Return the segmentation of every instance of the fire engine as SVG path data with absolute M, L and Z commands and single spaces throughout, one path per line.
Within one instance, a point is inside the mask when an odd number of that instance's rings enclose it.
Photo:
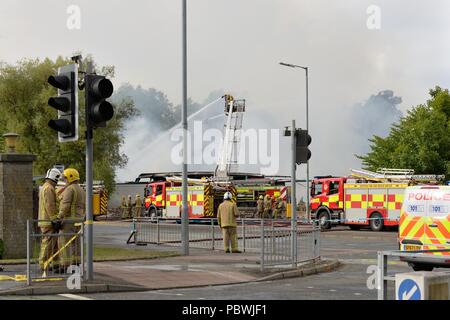
M 279 177 L 269 178 L 258 175 L 251 175 L 234 173 L 230 176 L 234 179 L 227 184 L 217 183 L 213 181 L 212 174 L 208 172 L 190 172 L 188 180 L 188 210 L 190 219 L 209 217 L 215 217 L 218 206 L 223 200 L 223 195 L 226 191 L 230 191 L 240 211 L 244 215 L 254 216 L 257 198 L 261 195 L 268 195 L 272 197 L 279 197 L 285 202 L 287 199 L 289 189 L 284 184 L 285 177 Z M 179 218 L 181 210 L 181 177 L 174 175 L 177 173 L 160 173 L 158 174 L 142 174 L 138 179 L 150 178 L 153 180 L 145 186 L 145 215 L 150 217 Z
M 218 205 L 223 201 L 223 196 L 226 191 L 230 191 L 233 196 L 232 201 L 235 201 L 240 209 L 250 209 L 253 215 L 259 195 L 279 196 L 285 201 L 287 196 L 287 188 L 280 179 L 266 178 L 260 175 L 253 175 L 232 173 L 232 166 L 237 165 L 237 154 L 239 146 L 243 115 L 245 111 L 245 99 L 236 100 L 230 95 L 223 95 L 225 104 L 224 111 L 225 115 L 224 136 L 222 147 L 217 166 L 214 173 L 188 173 L 188 210 L 190 218 L 214 217 L 217 212 Z M 172 174 L 148 175 L 151 180 L 146 186 L 144 195 L 145 215 L 152 217 L 180 218 L 181 214 L 181 178 L 175 173 Z M 140 176 L 145 177 L 145 174 Z
M 369 226 L 374 231 L 380 231 L 385 227 L 391 227 L 398 226 L 405 188 L 409 185 L 420 183 L 437 183 L 445 177 L 441 175 L 415 175 L 413 169 L 389 169 L 383 168 L 375 172 L 359 169 L 351 169 L 351 177 L 337 177 L 329 176 L 315 177 L 312 182 L 310 207 L 312 219 L 318 220 L 322 229 L 329 229 L 335 224 L 342 224 L 347 225 L 352 229 L 356 230 L 364 226 Z

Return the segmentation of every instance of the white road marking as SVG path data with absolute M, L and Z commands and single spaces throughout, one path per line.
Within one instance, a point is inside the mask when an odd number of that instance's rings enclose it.
M 360 293 L 354 293 L 354 295 L 359 296 L 363 295 Z
M 313 289 L 315 287 L 311 286 L 306 287 L 309 289 Z
M 331 292 L 336 292 L 338 290 L 332 289 L 328 290 Z
M 72 294 L 57 294 L 60 296 L 71 299 L 78 300 L 93 300 L 93 299 L 78 295 Z
M 185 294 L 179 293 L 174 293 L 160 292 L 151 290 L 149 291 L 140 292 L 140 293 L 145 294 L 152 293 L 156 294 L 169 295 L 182 296 Z

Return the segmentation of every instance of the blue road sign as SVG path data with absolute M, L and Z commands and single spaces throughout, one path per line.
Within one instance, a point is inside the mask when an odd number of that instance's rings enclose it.
M 398 300 L 421 300 L 421 292 L 419 286 L 414 280 L 410 279 L 405 279 L 400 283 L 397 294 L 398 296 Z

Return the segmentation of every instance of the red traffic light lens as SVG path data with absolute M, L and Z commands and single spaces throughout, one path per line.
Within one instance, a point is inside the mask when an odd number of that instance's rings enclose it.
M 92 85 L 92 89 L 95 95 L 96 95 L 101 98 L 107 98 L 111 96 L 113 92 L 113 86 L 112 82 L 108 79 L 104 78 L 98 78 L 100 79 L 96 79 Z

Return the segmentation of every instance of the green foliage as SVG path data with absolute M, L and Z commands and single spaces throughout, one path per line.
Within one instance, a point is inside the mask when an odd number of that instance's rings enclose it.
M 381 167 L 394 168 L 409 168 L 414 169 L 417 174 L 423 173 L 436 174 L 445 174 L 448 180 L 450 177 L 450 95 L 448 89 L 437 88 L 430 90 L 431 99 L 424 105 L 418 105 L 408 112 L 406 116 L 402 117 L 399 123 L 393 125 L 389 135 L 385 138 L 375 136 L 369 140 L 371 143 L 371 151 L 363 156 L 356 156 L 362 160 L 364 168 L 371 170 L 376 170 Z
M 0 133 L 13 132 L 20 134 L 18 152 L 29 152 L 38 156 L 33 168 L 34 175 L 43 175 L 47 169 L 57 163 L 63 164 L 67 167 L 74 167 L 80 172 L 81 181 L 85 181 L 85 144 L 84 135 L 85 129 L 84 116 L 85 112 L 84 103 L 84 91 L 80 91 L 79 102 L 79 130 L 80 138 L 77 142 L 57 143 L 57 133 L 48 127 L 47 122 L 51 119 L 57 119 L 57 111 L 47 105 L 48 98 L 56 94 L 56 90 L 47 83 L 48 76 L 56 73 L 59 66 L 72 63 L 71 59 L 59 57 L 54 61 L 47 58 L 42 61 L 38 59 L 24 59 L 13 65 L 4 63 L 0 64 L 0 127 Z M 119 149 L 124 140 L 123 134 L 125 121 L 138 114 L 131 99 L 125 98 L 114 104 L 115 114 L 113 119 L 109 121 L 106 128 L 100 128 L 94 131 L 94 179 L 104 181 L 107 188 L 111 193 L 114 189 L 116 168 L 124 167 L 127 162 L 127 156 L 120 153 Z M 114 76 L 114 67 L 108 66 L 100 68 L 93 63 L 94 67 L 98 74 L 106 75 L 110 78 Z M 4 150 L 4 141 L 0 138 L 0 149 Z M 88 56 L 83 62 L 93 61 L 92 57 Z

